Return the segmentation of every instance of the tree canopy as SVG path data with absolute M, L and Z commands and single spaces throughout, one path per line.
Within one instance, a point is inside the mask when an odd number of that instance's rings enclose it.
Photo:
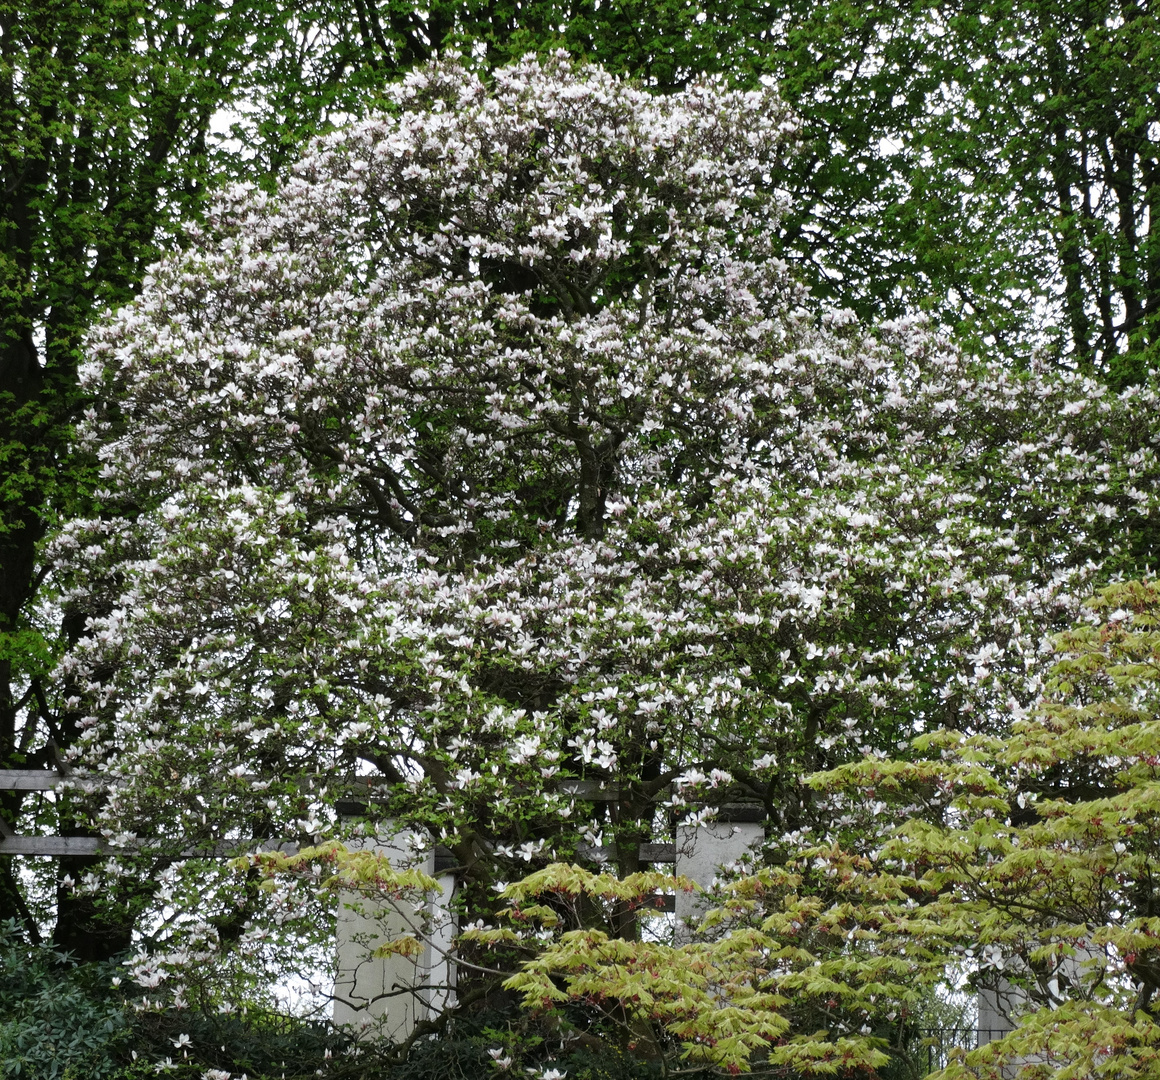
M 466 918 L 492 919 L 499 884 L 605 843 L 623 880 L 642 870 L 638 847 L 730 797 L 763 803 L 775 862 L 843 835 L 859 818 L 847 803 L 801 784 L 815 770 L 893 755 L 917 733 L 942 727 L 993 738 L 1043 690 L 1044 633 L 1068 625 L 1095 580 L 1136 566 L 1135 539 L 1156 517 L 1155 392 L 1145 386 L 1113 395 L 1102 383 L 1040 365 L 1026 371 L 964 354 L 919 319 L 866 328 L 849 312 L 812 303 L 778 254 L 776 178 L 798 142 L 798 125 L 772 89 L 739 92 L 711 79 L 661 97 L 559 55 L 482 74 L 451 58 L 421 68 L 388 92 L 391 110 L 319 140 L 278 189 L 233 188 L 210 209 L 190 248 L 154 265 L 139 297 L 94 334 L 82 382 L 95 401 L 81 432 L 101 466 L 100 515 L 67 524 L 53 544 L 68 609 L 95 614 L 65 666 L 81 736 L 71 758 L 113 784 L 93 811 L 133 880 L 135 838 L 163 839 L 155 855 L 264 838 L 350 838 L 336 805 L 355 782 L 375 784 L 376 812 L 453 851 Z M 166 956 L 139 969 L 148 986 L 213 993 L 212 962 L 256 970 L 271 960 L 269 932 L 296 911 L 318 929 L 327 897 L 296 876 L 269 895 L 229 869 L 177 863 L 152 903 L 183 914 L 165 926 Z M 762 1045 L 788 1038 L 795 1067 L 827 1069 L 852 1037 L 840 1024 L 818 1042 L 828 998 L 805 978 L 796 1001 L 755 1036 Z M 620 802 L 596 814 L 565 780 L 615 784 Z M 640 918 L 620 904 L 610 940 L 637 942 Z M 742 1065 L 755 1048 L 748 1037 L 707 1059 Z M 677 1026 L 658 1039 L 693 1040 L 698 1031 Z M 760 989 L 760 1008 L 779 1010 L 777 992 Z
M 844 801 L 851 814 L 842 830 L 783 864 L 760 868 L 725 887 L 702 925 L 702 939 L 689 944 L 627 943 L 561 919 L 560 896 L 613 896 L 618 886 L 645 897 L 656 882 L 615 882 L 556 865 L 506 889 L 508 926 L 473 934 L 490 942 L 522 941 L 535 956 L 510 983 L 540 1008 L 596 997 L 682 1037 L 689 1057 L 745 1065 L 757 1049 L 763 1063 L 807 1074 L 820 1066 L 887 1066 L 901 1016 L 921 998 L 921 990 L 957 966 L 972 970 L 972 984 L 996 992 L 1017 1022 L 1007 1034 L 962 1053 L 934 1075 L 943 1080 L 983 1076 L 1154 1077 L 1160 1033 L 1153 1001 L 1160 988 L 1157 906 L 1157 702 L 1160 594 L 1154 581 L 1109 586 L 1090 601 L 1076 627 L 1053 638 L 1057 655 L 1042 702 L 1000 737 L 943 729 L 915 739 L 915 760 L 867 758 L 809 778 L 810 786 Z M 830 1037 L 790 1038 L 786 1015 L 804 1001 L 828 999 Z
M 1154 1076 L 1160 1032 L 1153 1001 L 1158 990 L 1156 889 L 1157 737 L 1156 687 L 1160 598 L 1155 581 L 1120 583 L 1098 593 L 1074 628 L 1055 637 L 1057 653 L 1044 701 L 999 737 L 940 731 L 917 739 L 918 761 L 852 764 L 811 779 L 815 786 L 861 798 L 868 790 L 882 811 L 906 822 L 846 879 L 852 895 L 891 897 L 869 920 L 910 943 L 911 952 L 942 966 L 976 957 L 978 984 L 1001 992 L 1021 1022 L 1004 1038 L 979 1048 L 942 1076 L 1000 1076 L 1013 1060 L 1074 1077 Z M 850 920 L 864 923 L 865 910 Z
M 1155 351 L 1156 25 L 1146 4 L 1015 0 L 892 5 L 627 2 L 315 3 L 104 3 L 0 4 L 0 765 L 44 767 L 86 735 L 86 759 L 153 778 L 106 807 L 111 835 L 173 827 L 205 842 L 335 826 L 334 795 L 302 797 L 303 775 L 378 770 L 390 810 L 431 837 L 446 829 L 484 915 L 491 884 L 604 840 L 631 875 L 638 840 L 661 837 L 696 806 L 745 797 L 765 804 L 774 858 L 836 828 L 848 813 L 798 779 L 942 725 L 999 738 L 1042 688 L 1043 632 L 1064 626 L 1089 588 L 1148 564 L 1153 540 L 1153 400 L 1145 384 Z M 601 103 L 606 130 L 580 124 L 574 161 L 564 121 L 527 110 L 516 133 L 447 91 L 391 84 L 448 48 L 470 58 L 448 84 L 498 103 L 491 69 L 560 46 L 657 96 L 653 147 L 622 127 L 647 114 L 643 96 Z M 142 913 L 165 908 L 171 851 L 126 873 L 115 913 L 68 886 L 94 869 L 73 856 L 33 879 L 0 857 L 0 916 L 17 915 L 31 939 L 54 913 L 56 945 L 95 959 L 127 946 Z M 3 791 L 0 814 L 19 829 L 91 832 L 90 805 L 73 793 L 50 803 Z M 88 330 L 103 308 L 129 303 L 162 250 L 193 244 L 146 283 L 136 326 L 99 331 L 84 389 L 76 381 Z M 275 731 L 225 754 L 243 776 L 172 793 L 250 713 Z M 229 944 L 262 905 L 252 873 L 240 905 L 229 884 L 205 934 Z M 410 161 L 387 167 L 369 152 L 406 115 L 432 125 L 431 146 L 409 132 Z M 626 785 L 630 797 L 598 812 L 568 795 L 562 777 Z M 293 181 L 284 182 L 308 137 L 377 108 L 391 116 L 314 148 Z M 190 724 L 162 771 L 137 721 L 167 730 Z M 752 146 L 735 119 L 756 107 L 778 119 Z M 470 172 L 492 179 L 497 210 L 466 192 Z M 267 192 L 235 193 L 203 215 L 229 177 Z M 713 120 L 726 84 L 738 91 L 727 123 Z M 244 777 L 276 774 L 264 806 Z M 221 365 L 208 377 L 184 359 L 189 348 Z M 237 566 L 214 563 L 215 544 L 234 544 Z M 472 139 L 495 139 L 509 157 L 494 161 Z M 121 718 L 87 706 L 107 691 Z M 243 574 L 253 611 L 237 615 Z M 453 146 L 463 173 L 436 159 Z M 83 446 L 71 431 L 90 406 Z M 609 927 L 628 940 L 636 918 Z

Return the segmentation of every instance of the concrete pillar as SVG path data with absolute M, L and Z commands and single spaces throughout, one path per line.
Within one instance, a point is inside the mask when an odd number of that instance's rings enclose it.
M 1026 1004 L 1026 996 L 1022 991 L 1015 988 L 1005 979 L 999 979 L 995 989 L 981 989 L 978 993 L 978 1045 L 982 1046 L 1001 1038 L 1014 1029 L 1015 1023 L 1011 1016 Z
M 428 991 L 427 997 L 429 1015 L 436 1016 L 456 1005 L 456 966 L 448 959 L 457 927 L 450 905 L 454 895 L 456 880 L 452 874 L 439 874 L 437 879 L 441 892 L 432 898 L 432 932 L 425 955 Z M 438 852 L 432 852 L 432 873 L 438 873 Z
M 723 867 L 728 867 L 760 846 L 764 840 L 764 820 L 751 820 L 760 816 L 760 808 L 745 807 L 732 812 L 724 807 L 716 823 L 699 826 L 679 826 L 677 830 L 675 868 L 676 874 L 690 878 L 704 889 L 709 889 Z M 681 944 L 690 940 L 697 922 L 705 910 L 705 898 L 698 894 L 679 891 L 675 898 L 676 925 L 675 942 Z M 749 820 L 727 820 L 731 818 Z
M 367 1036 L 399 1042 L 410 1036 L 416 1024 L 455 1005 L 454 968 L 445 957 L 456 931 L 450 906 L 456 881 L 451 874 L 443 874 L 437 878 L 443 894 L 431 894 L 415 902 L 380 901 L 350 893 L 340 894 L 336 931 L 336 974 L 334 990 L 334 1023 L 353 1026 Z M 433 849 L 416 860 L 410 832 L 394 833 L 387 822 L 379 836 L 361 841 L 361 850 L 374 850 L 388 858 L 394 868 L 414 866 L 430 876 L 436 877 L 436 854 Z M 377 946 L 405 935 L 420 936 L 426 930 L 425 947 L 418 956 L 372 956 Z
M 1039 989 L 1036 1002 L 1032 1002 L 1027 991 L 1011 984 L 1005 977 L 996 976 L 993 987 L 978 990 L 978 1045 L 982 1046 L 1000 1039 L 1017 1027 L 1021 1013 L 1045 1007 L 1044 1000 L 1058 1005 L 1072 997 L 1077 987 L 1082 990 L 1100 977 L 1105 961 L 1103 951 L 1097 947 L 1080 945 L 1073 956 L 1061 958 L 1054 970 L 1038 976 Z M 1012 1080 L 1024 1065 L 1044 1064 L 1044 1060 L 1037 1054 L 1011 1061 L 1001 1070 L 1005 1080 Z M 1008 960 L 1009 964 L 1023 965 L 1017 960 Z

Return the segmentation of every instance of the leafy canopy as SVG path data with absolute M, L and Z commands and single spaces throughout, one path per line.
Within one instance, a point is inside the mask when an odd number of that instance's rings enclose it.
M 1110 585 L 1090 600 L 1079 624 L 1054 639 L 1058 654 L 1043 703 L 1000 738 L 941 731 L 916 740 L 919 761 L 852 764 L 811 779 L 813 785 L 865 797 L 868 785 L 875 798 L 905 806 L 907 821 L 883 844 L 862 876 L 863 888 L 896 891 L 889 915 L 896 932 L 919 943 L 945 965 L 975 960 L 977 984 L 992 989 L 1019 1022 L 1012 1034 L 971 1053 L 939 1076 L 1000 1076 L 1005 1065 L 1027 1062 L 1027 1076 L 1046 1065 L 1069 1077 L 1155 1076 L 1160 1032 L 1155 1005 L 1160 983 L 1160 926 L 1156 886 L 1160 751 L 1157 688 L 1160 683 L 1160 586 L 1152 580 Z
M 920 321 L 864 329 L 849 312 L 811 306 L 773 246 L 784 205 L 770 193 L 797 141 L 797 124 L 771 89 L 740 93 L 710 79 L 663 98 L 561 57 L 524 60 L 485 79 L 453 58 L 422 68 L 390 91 L 391 110 L 319 140 L 276 192 L 234 188 L 216 204 L 188 250 L 159 262 L 139 297 L 93 334 L 83 380 L 96 399 L 81 433 L 101 463 L 105 514 L 66 526 L 53 548 L 67 605 L 96 616 L 66 662 L 84 735 L 72 757 L 114 784 L 92 812 L 123 857 L 109 868 L 126 884 L 143 871 L 130 851 L 139 837 L 171 857 L 196 844 L 245 850 L 257 839 L 333 839 L 372 829 L 343 819 L 338 804 L 357 790 L 425 847 L 443 842 L 457 860 L 464 916 L 491 920 L 500 884 L 563 859 L 609 857 L 621 879 L 643 870 L 639 846 L 738 796 L 764 805 L 776 858 L 859 825 L 858 809 L 800 784 L 803 775 L 868 755 L 881 760 L 918 732 L 948 725 L 989 734 L 1038 695 L 1044 632 L 1065 625 L 1094 578 L 1133 563 L 1135 535 L 1156 517 L 1155 392 L 1143 387 L 1115 396 L 1098 382 L 964 356 Z M 334 900 L 295 869 L 271 893 L 219 866 L 175 863 L 158 904 L 181 908 L 150 989 L 246 971 L 312 956 L 284 932 L 294 924 L 322 951 Z M 782 1019 L 808 1035 L 837 1007 L 804 993 Z M 607 931 L 613 943 L 638 939 L 641 915 L 621 903 Z M 584 803 L 573 781 L 598 781 L 620 792 L 615 805 Z

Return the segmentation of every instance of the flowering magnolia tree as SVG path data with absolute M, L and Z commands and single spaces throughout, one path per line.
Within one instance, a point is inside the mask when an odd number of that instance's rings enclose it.
M 766 807 L 770 847 L 785 853 L 856 821 L 848 807 L 799 783 L 811 771 L 887 752 L 927 728 L 991 731 L 1039 693 L 1044 632 L 1068 621 L 1091 581 L 1134 559 L 1134 535 L 1157 515 L 1154 393 L 1111 394 L 1092 382 L 1035 371 L 1016 373 L 964 356 L 919 323 L 864 329 L 843 311 L 816 310 L 769 249 L 780 212 L 777 181 L 797 132 L 773 90 L 737 93 L 711 82 L 662 98 L 560 58 L 502 69 L 485 80 L 452 59 L 421 69 L 391 91 L 392 111 L 317 142 L 275 194 L 236 189 L 219 201 L 187 252 L 156 265 L 139 298 L 94 334 L 83 378 L 96 403 L 81 432 L 103 464 L 105 515 L 67 526 L 53 548 L 67 603 L 102 613 L 66 664 L 85 734 L 74 763 L 105 774 L 112 788 L 93 813 L 116 845 L 148 837 L 170 856 L 194 846 L 344 836 L 336 801 L 372 784 L 375 813 L 454 853 L 467 915 L 489 917 L 498 883 L 604 844 L 621 879 L 641 870 L 639 843 L 670 838 L 673 824 L 742 797 Z M 182 910 L 183 864 L 176 864 L 163 897 L 196 956 L 256 964 L 271 953 L 269 926 L 318 896 L 300 879 L 267 895 L 251 876 L 197 863 L 198 918 Z M 618 786 L 617 802 L 586 804 L 567 779 Z M 631 905 L 617 904 L 610 933 L 631 940 L 639 930 Z M 177 961 L 148 968 L 158 985 L 188 985 Z M 790 1037 L 772 1021 L 760 1038 Z

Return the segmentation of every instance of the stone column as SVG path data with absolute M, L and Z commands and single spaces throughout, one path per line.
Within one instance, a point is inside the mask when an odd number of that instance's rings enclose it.
M 982 1046 L 1001 1038 L 1014 1029 L 1015 1024 L 1011 1017 L 1015 1010 L 1025 1005 L 1026 995 L 1012 986 L 1006 979 L 1000 979 L 995 989 L 981 989 L 978 993 L 978 1045 Z
M 764 815 L 761 807 L 740 805 L 722 807 L 716 822 L 701 826 L 679 826 L 677 830 L 675 868 L 676 874 L 690 878 L 704 889 L 709 889 L 722 867 L 728 867 L 760 846 L 764 840 Z M 675 900 L 676 922 L 675 943 L 681 944 L 691 940 L 693 930 L 705 909 L 705 898 L 698 894 L 678 891 Z
M 340 894 L 336 933 L 336 974 L 334 990 L 334 1023 L 353 1026 L 367 1036 L 399 1042 L 407 1038 L 418 1023 L 455 1005 L 454 968 L 445 957 L 456 931 L 450 906 L 455 884 L 454 876 L 445 873 L 436 878 L 444 893 L 429 895 L 417 903 L 368 899 L 352 893 Z M 360 847 L 386 856 L 394 867 L 413 866 L 432 877 L 438 873 L 434 848 L 416 862 L 411 832 L 394 833 L 387 821 L 377 837 L 363 840 Z M 429 935 L 419 956 L 372 956 L 377 946 L 404 935 L 418 936 L 425 927 Z
M 1076 947 L 1075 955 L 1061 958 L 1053 969 L 1036 977 L 1038 988 L 1034 1004 L 1026 990 L 1012 985 L 1005 977 L 996 976 L 994 988 L 978 990 L 978 1045 L 982 1046 L 1000 1039 L 1015 1029 L 1023 1012 L 1040 1008 L 1055 1007 L 1073 997 L 1079 987 L 1081 997 L 1085 996 L 1094 982 L 1101 977 L 1106 961 L 1103 949 L 1082 944 Z M 1019 1059 L 1004 1067 L 1004 1078 L 1014 1078 L 1022 1066 L 1042 1063 L 1041 1058 L 1033 1057 Z M 1008 959 L 1006 963 L 1018 965 L 1024 975 L 1029 973 L 1019 960 Z
M 429 1015 L 436 1016 L 456 1005 L 456 966 L 448 959 L 452 943 L 458 928 L 451 907 L 456 885 L 454 874 L 440 873 L 441 851 L 437 848 L 432 854 L 432 873 L 436 874 L 441 893 L 433 896 L 431 906 L 431 937 L 424 955 L 427 984 L 430 988 L 427 994 Z

